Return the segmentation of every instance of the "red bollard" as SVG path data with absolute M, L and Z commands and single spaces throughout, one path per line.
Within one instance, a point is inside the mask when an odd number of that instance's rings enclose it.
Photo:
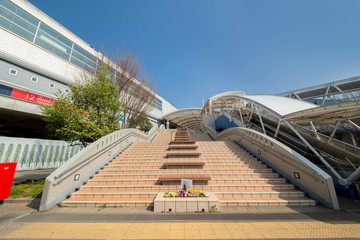
M 15 172 L 17 163 L 0 163 L 0 200 L 4 200 L 4 199 L 8 198 L 12 184 L 13 179 Z

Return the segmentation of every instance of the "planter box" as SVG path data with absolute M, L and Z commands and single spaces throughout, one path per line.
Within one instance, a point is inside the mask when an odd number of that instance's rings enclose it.
M 154 201 L 154 212 L 183 212 L 181 213 L 187 212 L 191 213 L 198 212 L 208 212 L 212 209 L 210 208 L 215 205 L 218 211 L 220 210 L 220 206 L 219 201 L 216 196 L 212 193 L 208 193 L 209 197 L 205 198 L 206 197 L 200 197 L 194 198 L 196 197 L 174 198 L 165 198 L 163 193 L 159 193 Z

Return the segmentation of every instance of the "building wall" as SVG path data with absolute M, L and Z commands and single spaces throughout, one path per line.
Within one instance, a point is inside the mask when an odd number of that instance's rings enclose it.
M 0 2 L 0 60 L 0 94 L 9 97 L 15 97 L 12 95 L 5 95 L 1 93 L 7 93 L 7 87 L 22 90 L 30 94 L 42 96 L 47 97 L 54 97 L 54 93 L 59 89 L 67 91 L 67 85 L 82 77 L 86 74 L 94 73 L 97 64 L 101 64 L 101 60 L 108 60 L 84 41 L 28 2 L 24 0 L 6 0 Z M 152 119 L 160 120 L 162 116 L 177 109 L 158 95 L 156 95 L 156 100 L 154 103 L 154 108 L 149 114 Z M 122 70 L 117 66 L 110 62 L 111 70 L 114 78 L 118 74 L 122 74 Z M 34 101 L 30 104 L 41 104 L 43 103 Z M 9 74 L 12 70 L 16 71 L 16 74 Z M 29 99 L 21 99 L 25 102 Z M 35 78 L 36 82 L 31 80 Z

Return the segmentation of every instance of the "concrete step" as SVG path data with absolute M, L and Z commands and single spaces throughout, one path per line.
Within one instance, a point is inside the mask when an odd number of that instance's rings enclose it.
M 62 202 L 61 205 L 65 207 L 97 207 L 104 206 L 105 203 L 107 208 L 108 207 L 152 207 L 153 205 L 153 199 L 151 198 L 145 199 L 122 198 L 116 199 L 118 198 L 106 198 L 94 199 L 96 198 L 88 199 L 76 198 L 72 198 Z
M 210 185 L 193 185 L 193 189 L 197 190 L 216 191 L 250 191 L 254 190 L 255 191 L 267 191 L 265 190 L 283 191 L 294 190 L 294 186 L 290 184 L 268 184 L 236 184 L 218 185 L 214 184 Z M 138 184 L 139 185 L 127 184 L 109 184 L 105 185 L 101 184 L 87 184 L 80 187 L 80 190 L 89 191 L 138 191 L 143 190 L 147 191 L 152 190 L 161 190 L 176 191 L 179 189 L 174 189 L 174 186 L 168 185 Z
M 127 191 L 129 192 L 113 191 L 97 191 L 99 192 L 91 191 L 79 191 L 72 194 L 71 193 L 71 198 L 98 198 L 96 199 L 105 198 L 137 198 L 135 199 L 143 198 L 147 198 L 147 199 L 151 198 L 155 198 L 159 191 L 155 192 L 133 192 Z
M 154 184 L 158 185 L 162 183 L 157 179 L 159 178 L 147 179 L 128 179 L 114 178 L 110 179 L 92 178 L 94 179 L 90 179 L 87 183 L 88 185 L 97 184 L 103 184 L 101 185 L 110 184 Z
M 114 173 L 112 174 L 121 173 L 162 173 L 166 172 L 170 173 L 185 172 L 197 172 L 200 170 L 196 169 L 137 169 L 139 168 L 133 169 L 123 169 L 111 168 L 107 168 L 102 170 L 98 173 Z M 267 168 L 263 169 L 254 169 L 245 168 L 241 169 L 225 169 L 221 170 L 213 169 L 202 169 L 201 171 L 209 173 L 209 174 L 214 173 L 272 173 L 272 169 Z
M 279 178 L 227 178 L 229 179 L 221 178 L 212 178 L 209 182 L 209 184 L 217 184 L 215 185 L 222 184 L 263 184 L 267 183 L 272 184 L 277 184 L 286 183 L 285 179 Z M 88 181 L 87 184 L 142 184 L 151 184 L 160 185 L 161 183 L 158 178 L 148 179 L 140 179 L 142 178 L 137 179 L 115 178 L 104 179 L 100 178 L 93 178 Z
M 142 165 L 146 166 L 147 165 L 155 165 L 162 166 L 164 162 L 170 162 L 168 161 L 179 162 L 195 162 L 193 161 L 199 162 L 197 161 L 205 162 L 205 165 L 209 165 L 217 167 L 219 166 L 223 166 L 229 168 L 233 166 L 243 166 L 241 167 L 256 165 L 263 165 L 263 163 L 259 161 L 255 162 L 230 161 L 213 161 L 213 162 L 205 160 L 198 158 L 191 159 L 185 158 L 184 159 L 178 158 L 174 159 L 170 158 L 171 159 L 167 159 L 155 161 L 145 161 L 147 162 L 136 161 L 112 162 L 107 165 L 107 166 L 112 167 L 120 167 L 124 165 L 142 166 Z
M 254 191 L 235 191 L 221 192 L 213 191 L 218 198 L 225 198 L 223 199 L 230 198 L 299 198 L 304 197 L 304 193 L 300 191 L 263 191 L 259 191 L 252 190 Z
M 220 203 L 221 208 L 222 207 L 269 207 L 290 206 L 313 206 L 317 204 L 314 200 L 306 198 L 263 198 L 259 199 L 253 198 L 218 198 Z
M 209 184 L 262 184 L 266 183 L 273 184 L 277 184 L 286 183 L 285 179 L 281 178 L 227 178 L 229 179 L 221 178 L 212 178 L 209 182 Z
M 184 150 L 195 149 L 195 150 L 199 147 L 196 145 L 169 145 L 168 148 L 170 150 Z
M 179 174 L 183 173 L 190 174 L 197 174 L 204 173 L 204 171 L 197 171 L 187 172 L 183 171 L 173 172 L 165 171 L 162 173 L 100 173 L 96 175 L 96 179 L 103 178 L 101 179 L 116 178 L 129 178 L 134 179 L 153 178 L 157 178 L 163 175 L 164 174 Z M 220 178 L 224 177 L 229 178 L 233 177 L 234 178 L 249 178 L 253 177 L 257 178 L 260 177 L 264 178 L 265 177 L 269 177 L 274 178 L 280 176 L 276 173 L 210 173 L 209 175 L 212 177 L 216 178 Z

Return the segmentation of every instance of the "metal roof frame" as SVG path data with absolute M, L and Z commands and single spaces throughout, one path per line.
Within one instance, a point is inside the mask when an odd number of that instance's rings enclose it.
M 285 98 L 287 97 L 257 95 L 253 96 L 245 96 L 243 92 L 237 92 L 240 94 L 234 94 L 234 92 L 227 92 L 208 99 L 201 112 L 201 114 L 205 116 L 209 114 L 220 115 L 222 111 L 226 111 L 230 109 L 237 110 L 242 114 L 241 112 L 245 110 L 251 112 L 248 121 L 250 121 L 254 113 L 258 114 L 263 132 L 266 134 L 265 127 L 262 120 L 260 112 L 260 108 L 269 113 L 278 120 L 278 126 L 275 135 L 276 138 L 282 123 L 286 124 L 298 137 L 320 160 L 337 178 L 340 184 L 348 186 L 350 184 L 360 176 L 360 167 L 353 172 L 347 179 L 342 178 L 340 175 L 322 156 L 291 124 L 305 120 L 313 127 L 313 121 L 310 117 L 321 120 L 328 119 L 336 121 L 343 120 L 347 121 L 360 130 L 360 127 L 350 120 L 352 119 L 360 117 L 360 101 L 352 102 L 320 107 L 316 105 L 304 102 L 300 100 Z M 278 103 L 278 105 L 268 102 L 275 99 L 279 103 L 285 104 L 290 102 L 292 103 L 292 107 L 285 109 L 283 108 L 273 109 L 272 106 L 281 107 Z M 330 139 L 334 136 L 334 132 L 330 138 Z M 243 123 L 245 122 L 241 119 Z

